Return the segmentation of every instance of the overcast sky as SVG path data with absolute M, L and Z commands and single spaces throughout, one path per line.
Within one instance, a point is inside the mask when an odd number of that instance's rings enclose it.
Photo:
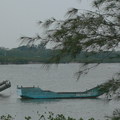
M 75 8 L 86 9 L 90 9 L 90 4 L 88 3 L 92 0 L 82 0 L 82 2 L 79 2 L 79 0 L 0 0 L 0 47 L 10 48 L 14 48 L 19 46 L 20 43 L 18 39 L 22 36 L 33 36 L 37 33 L 39 33 L 39 30 L 40 28 L 37 23 L 40 20 L 45 20 L 49 18 L 54 17 L 58 19 L 62 19 L 67 11 L 69 9 L 75 7 Z

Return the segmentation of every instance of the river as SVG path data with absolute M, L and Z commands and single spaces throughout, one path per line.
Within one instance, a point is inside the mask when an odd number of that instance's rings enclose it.
M 0 93 L 0 115 L 4 115 L 11 114 L 17 120 L 21 120 L 26 116 L 31 116 L 33 120 L 38 118 L 37 112 L 38 113 L 43 114 L 45 113 L 52 112 L 56 114 L 63 114 L 66 116 L 74 117 L 74 118 L 78 119 L 81 117 L 85 119 L 87 119 L 93 117 L 101 120 L 105 120 L 104 116 L 109 115 L 111 115 L 113 110 L 116 108 L 120 108 L 120 104 L 119 101 L 113 100 L 109 101 L 103 96 L 97 99 L 73 99 L 41 100 L 22 100 L 17 94 L 16 89 L 17 85 L 20 86 L 38 86 L 43 89 L 46 90 L 50 90 L 58 92 L 62 92 L 67 91 L 65 92 L 74 91 L 83 91 L 91 88 L 102 83 L 103 83 L 109 79 L 117 72 L 119 72 L 120 68 L 120 64 L 115 63 L 117 64 L 101 64 L 97 67 L 89 71 L 85 76 L 81 76 L 79 80 L 77 80 L 75 74 L 79 69 L 79 64 L 60 64 L 59 66 L 53 65 L 49 67 L 51 68 L 44 67 L 40 64 L 10 65 L 0 65 L 0 79 L 1 81 L 6 80 L 10 80 L 12 85 L 11 88 L 8 89 Z

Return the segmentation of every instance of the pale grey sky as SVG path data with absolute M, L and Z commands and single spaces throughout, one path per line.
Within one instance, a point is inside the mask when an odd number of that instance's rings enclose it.
M 0 47 L 12 48 L 17 47 L 18 47 L 20 43 L 18 40 L 21 36 L 33 36 L 37 33 L 39 33 L 39 31 L 40 27 L 36 23 L 40 20 L 45 20 L 49 18 L 54 17 L 58 19 L 62 19 L 67 11 L 69 9 L 75 7 L 75 8 L 86 9 L 90 9 L 90 4 L 89 4 L 91 0 L 82 0 L 82 2 L 79 2 L 79 0 L 0 0 Z

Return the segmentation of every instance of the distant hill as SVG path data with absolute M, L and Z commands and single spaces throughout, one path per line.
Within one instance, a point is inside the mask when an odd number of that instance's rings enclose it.
M 0 51 L 0 64 L 21 64 L 38 63 L 48 63 L 50 62 L 49 59 L 59 52 L 59 50 L 46 49 L 43 44 L 38 46 L 21 46 L 16 48 L 10 49 L 2 48 L 1 46 Z M 119 63 L 120 61 L 120 51 L 106 51 L 102 52 L 98 52 L 100 53 L 94 52 L 82 52 L 77 56 L 75 60 L 74 60 L 68 55 L 59 62 L 64 63 L 74 62 L 79 63 Z M 52 64 L 54 61 L 51 61 Z

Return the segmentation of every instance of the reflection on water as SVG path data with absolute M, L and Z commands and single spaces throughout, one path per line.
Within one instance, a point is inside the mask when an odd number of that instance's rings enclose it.
M 82 101 L 87 101 L 97 102 L 101 103 L 99 102 L 103 103 L 107 103 L 108 104 L 110 100 L 102 98 L 98 98 L 88 99 L 90 98 L 82 99 L 79 98 L 75 99 L 70 98 L 72 99 L 27 99 L 19 98 L 18 97 L 17 102 L 23 103 L 27 103 L 38 104 L 47 104 L 45 103 L 53 104 L 54 102 L 54 104 L 58 102 L 64 102 L 62 101 L 66 102 L 75 101 L 73 102 Z
M 58 102 L 62 100 L 63 99 L 25 99 L 19 98 L 18 97 L 17 102 L 28 103 L 34 103 L 39 104 L 52 103 Z
M 0 94 L 0 99 L 6 99 L 10 98 L 11 95 Z

